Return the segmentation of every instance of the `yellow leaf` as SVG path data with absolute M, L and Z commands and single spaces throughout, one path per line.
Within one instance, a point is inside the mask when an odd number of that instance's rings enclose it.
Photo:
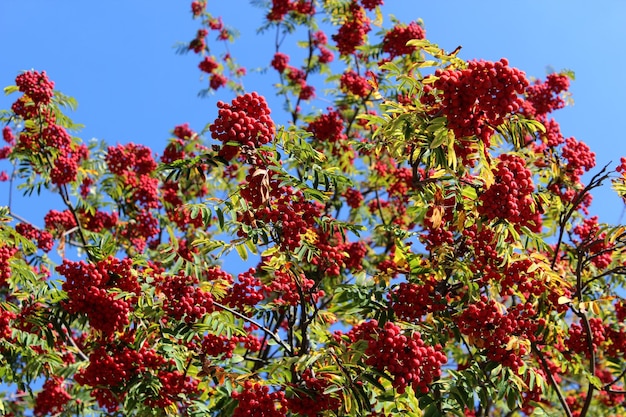
M 558 304 L 561 305 L 570 303 L 572 300 L 569 298 L 565 296 L 560 296 L 558 299 Z
M 590 305 L 592 312 L 596 315 L 600 315 L 600 308 L 596 302 L 591 302 Z
M 433 224 L 433 228 L 439 228 L 442 222 L 443 211 L 441 207 L 440 206 L 437 206 L 433 207 L 433 212 L 429 219 L 432 223 Z

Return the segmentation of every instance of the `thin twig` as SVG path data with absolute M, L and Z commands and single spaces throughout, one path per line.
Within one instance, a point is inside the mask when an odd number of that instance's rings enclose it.
M 214 301 L 213 304 L 218 307 L 254 325 L 260 329 L 273 339 L 284 349 L 291 355 L 293 353 L 290 347 L 284 343 L 284 341 L 275 333 L 266 327 L 262 325 L 253 319 L 248 317 L 241 313 L 222 304 L 218 302 Z

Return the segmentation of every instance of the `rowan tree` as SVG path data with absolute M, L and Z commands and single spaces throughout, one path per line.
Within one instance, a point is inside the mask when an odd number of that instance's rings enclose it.
M 217 109 L 216 118 L 199 130 L 185 123 L 172 127 L 171 138 L 159 151 L 134 143 L 112 145 L 82 141 L 70 114 L 77 102 L 61 93 L 44 69 L 21 72 L 6 90 L 15 103 L 2 113 L 4 179 L 34 202 L 39 194 L 59 196 L 63 206 L 51 207 L 43 219 L 26 219 L 9 205 L 0 209 L 0 376 L 7 391 L 0 410 L 4 415 L 273 416 L 617 416 L 625 414 L 626 303 L 623 298 L 626 226 L 605 224 L 588 213 L 593 188 L 611 185 L 620 196 L 626 196 L 626 158 L 617 166 L 596 167 L 595 155 L 583 141 L 564 137 L 552 114 L 563 107 L 573 74 L 562 71 L 534 81 L 507 61 L 466 60 L 426 39 L 424 22 L 383 22 L 382 0 L 273 0 L 261 6 L 262 30 L 277 33 L 275 53 L 263 64 L 283 108 L 270 108 L 266 97 L 242 86 L 247 72 L 228 51 L 235 33 L 204 1 L 192 1 L 190 38 L 179 50 L 197 56 L 199 72 L 207 76 L 204 93 Z M 287 55 L 291 41 L 303 47 L 303 61 Z

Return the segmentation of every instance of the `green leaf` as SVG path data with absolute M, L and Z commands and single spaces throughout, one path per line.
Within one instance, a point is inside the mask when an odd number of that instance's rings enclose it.
M 12 85 L 4 88 L 4 91 L 5 95 L 9 95 L 18 91 L 19 91 L 19 87 L 14 85 Z

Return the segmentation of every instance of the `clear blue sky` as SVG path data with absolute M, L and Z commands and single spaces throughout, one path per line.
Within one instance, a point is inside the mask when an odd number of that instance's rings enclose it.
M 196 93 L 206 85 L 199 80 L 196 55 L 175 55 L 174 43 L 191 40 L 198 26 L 191 19 L 189 1 L 108 0 L 100 1 L 0 0 L 0 37 L 3 41 L 0 63 L 0 85 L 12 84 L 18 71 L 28 69 L 46 70 L 58 89 L 78 100 L 80 109 L 72 115 L 74 120 L 87 126 L 79 135 L 85 140 L 95 137 L 111 144 L 133 142 L 147 144 L 157 151 L 161 151 L 174 125 L 187 122 L 198 131 L 215 117 L 215 102 L 220 96 L 199 99 Z M 445 1 L 387 0 L 383 10 L 406 22 L 420 18 L 424 20 L 428 38 L 449 51 L 462 44 L 461 58 L 496 60 L 504 57 L 531 76 L 544 77 L 549 69 L 572 69 L 577 77 L 571 89 L 576 104 L 555 114 L 564 134 L 585 141 L 596 153 L 599 167 L 612 160 L 615 165 L 626 151 L 623 129 L 626 89 L 623 74 L 626 68 L 626 2 L 621 0 L 586 2 L 576 0 L 488 1 Z M 249 69 L 265 67 L 272 55 L 272 35 L 258 36 L 255 32 L 263 17 L 247 0 L 209 0 L 209 9 L 216 15 L 221 15 L 227 25 L 239 29 L 241 38 L 231 47 L 232 54 Z M 622 203 L 608 191 L 596 193 L 592 211 L 608 222 L 617 222 L 622 214 Z M 262 88 L 255 85 L 256 75 L 246 82 L 246 88 L 270 94 L 274 74 L 269 72 Z M 0 206 L 5 204 L 6 184 L 0 184 Z M 9 108 L 13 97 L 0 98 L 0 108 Z M 23 206 L 25 210 L 32 210 L 32 201 Z M 45 209 L 46 203 L 38 202 L 40 208 Z

